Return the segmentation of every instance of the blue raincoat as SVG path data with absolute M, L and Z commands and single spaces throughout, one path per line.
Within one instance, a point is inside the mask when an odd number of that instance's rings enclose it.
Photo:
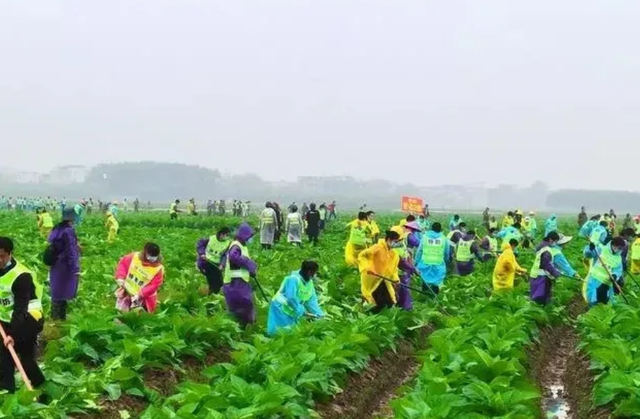
M 583 295 L 585 299 L 590 306 L 597 304 L 597 290 L 603 283 L 593 277 L 590 272 L 585 280 L 586 282 L 583 288 Z M 584 257 L 596 261 L 603 246 L 597 246 L 595 251 L 592 251 L 587 247 L 584 252 Z M 609 270 L 610 273 L 621 279 L 624 273 L 622 262 Z M 612 284 L 608 289 L 607 296 L 610 302 L 614 302 L 614 288 Z M 611 244 L 606 245 L 610 248 Z
M 545 225 L 545 237 L 550 233 L 558 230 L 557 218 L 555 214 L 553 214 L 546 220 Z
M 290 328 L 296 324 L 307 312 L 319 317 L 325 316 L 319 305 L 315 288 L 312 289 L 311 297 L 308 301 L 304 302 L 299 299 L 299 288 L 302 284 L 304 280 L 298 271 L 292 271 L 283 281 L 279 291 L 270 303 L 267 328 L 267 334 L 273 336 L 281 329 Z M 288 314 L 283 310 L 283 305 L 288 305 L 295 317 Z
M 441 286 L 446 275 L 446 261 L 448 261 L 450 257 L 450 251 L 451 253 L 449 242 L 443 234 L 430 230 L 425 233 L 416 253 L 415 260 L 418 262 L 416 266 L 424 283 L 432 285 Z M 436 265 L 428 265 L 423 262 L 422 258 L 424 243 L 430 239 L 440 239 L 444 241 L 445 250 L 442 262 Z

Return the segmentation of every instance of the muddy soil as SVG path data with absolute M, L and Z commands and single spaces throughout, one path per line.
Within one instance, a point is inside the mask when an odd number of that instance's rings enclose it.
M 335 396 L 329 403 L 317 405 L 315 410 L 319 412 L 323 419 L 367 419 L 392 397 L 395 389 L 403 384 L 418 367 L 414 354 L 414 348 L 410 343 L 403 341 L 398 346 L 397 352 L 387 351 L 381 356 L 370 361 L 366 369 L 359 374 L 353 374 L 349 376 L 344 386 L 344 391 Z
M 403 339 L 399 344 L 396 351 L 388 350 L 379 357 L 372 359 L 365 370 L 358 374 L 351 374 L 343 386 L 343 391 L 326 403 L 316 405 L 315 409 L 323 419 L 367 419 L 375 417 L 386 416 L 392 417 L 393 413 L 389 406 L 389 402 L 397 396 L 397 390 L 413 378 L 418 372 L 420 364 L 416 357 L 416 352 L 426 346 L 426 339 L 433 329 L 432 327 L 425 327 L 420 330 L 415 342 Z
M 99 401 L 98 405 L 102 408 L 102 410 L 84 415 L 80 416 L 76 416 L 76 418 L 89 419 L 121 419 L 120 411 L 124 411 L 128 412 L 131 418 L 137 418 L 147 407 L 148 403 L 145 399 L 125 394 L 123 394 L 118 400 L 114 401 L 108 400 L 106 397 Z
M 602 409 L 595 409 L 592 401 L 593 377 L 589 367 L 589 359 L 576 349 L 581 339 L 572 324 L 543 328 L 540 333 L 540 342 L 529 353 L 532 374 L 542 391 L 541 406 L 542 418 L 555 419 L 604 419 L 609 418 L 609 413 Z M 579 296 L 569 303 L 568 307 L 569 317 L 574 320 L 587 309 L 583 301 Z

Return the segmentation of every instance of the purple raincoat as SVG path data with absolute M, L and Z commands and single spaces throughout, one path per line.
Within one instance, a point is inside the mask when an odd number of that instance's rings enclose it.
M 412 274 L 419 275 L 419 273 L 413 264 L 411 263 L 409 259 L 401 258 L 398 267 L 400 271 L 400 284 L 410 287 Z M 400 285 L 397 290 L 397 305 L 401 308 L 408 311 L 413 309 L 413 302 L 410 290 Z
M 232 278 L 231 282 L 223 286 L 223 291 L 228 309 L 238 320 L 244 326 L 250 323 L 254 323 L 256 319 L 256 313 L 253 300 L 253 296 L 251 284 L 241 278 Z M 234 270 L 243 268 L 249 271 L 251 275 L 255 275 L 257 267 L 256 263 L 252 260 L 243 256 L 241 250 L 238 246 L 231 246 L 225 257 L 223 263 L 226 264 L 226 258 L 229 258 L 230 269 Z M 244 244 L 255 234 L 249 224 L 243 223 L 239 228 L 236 236 L 236 240 Z
M 51 232 L 48 239 L 49 243 L 53 244 L 55 250 L 58 255 L 55 263 L 50 269 L 50 278 L 51 296 L 52 300 L 57 302 L 70 300 L 76 297 L 78 288 L 78 281 L 80 270 L 80 259 L 76 233 L 73 227 L 65 223 L 57 225 Z
M 545 305 L 550 302 L 552 294 L 552 278 L 546 275 L 540 275 L 534 278 L 530 278 L 530 288 L 531 298 L 534 302 Z M 553 258 L 550 252 L 546 251 L 541 256 L 540 265 L 540 269 L 548 272 L 555 278 L 559 277 L 561 274 L 553 263 Z M 537 252 L 544 247 L 549 246 L 549 243 L 542 241 L 535 250 Z
M 209 237 L 203 238 L 198 241 L 196 246 L 197 258 L 197 269 L 204 274 L 208 261 L 200 257 L 206 254 L 206 248 L 209 242 Z
M 455 264 L 456 269 L 456 273 L 461 276 L 465 276 L 469 275 L 474 272 L 475 263 L 475 259 L 471 259 L 470 261 L 466 262 L 462 262 L 456 261 Z M 473 242 L 471 246 L 471 252 L 474 256 L 480 260 L 482 260 L 482 255 L 480 254 L 478 246 L 476 242 Z M 474 236 L 464 234 L 465 235 L 460 238 L 465 241 L 473 240 Z M 455 254 L 454 256 L 453 256 L 455 261 Z

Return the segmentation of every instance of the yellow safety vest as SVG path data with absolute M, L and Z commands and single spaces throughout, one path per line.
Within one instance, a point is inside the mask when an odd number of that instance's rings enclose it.
M 125 279 L 124 287 L 128 294 L 133 296 L 139 294 L 140 290 L 150 282 L 157 274 L 163 270 L 163 265 L 153 266 L 144 266 L 140 257 L 139 252 L 135 252 L 133 256 L 127 275 Z
M 45 228 L 53 228 L 53 221 L 51 215 L 48 213 L 42 213 L 41 216 L 42 227 Z
M 14 295 L 12 289 L 13 284 L 19 276 L 26 273 L 31 275 L 35 288 L 36 298 L 29 301 L 28 308 L 29 313 L 37 320 L 41 319 L 43 310 L 42 303 L 43 288 L 41 284 L 37 282 L 35 274 L 20 263 L 18 261 L 15 266 L 8 272 L 4 275 L 0 277 L 0 321 L 10 323 L 14 308 Z
M 473 242 L 473 240 L 464 241 L 466 240 L 459 240 L 456 250 L 456 260 L 459 262 L 468 262 L 472 260 L 473 256 L 471 251 L 471 247 Z
M 622 263 L 622 259 L 620 255 L 617 255 L 612 252 L 609 245 L 600 247 L 601 251 L 600 256 L 595 258 L 592 263 L 589 273 L 589 275 L 604 284 L 611 284 L 610 276 L 613 272 L 614 268 Z
M 544 276 L 553 277 L 548 271 L 541 269 L 540 265 L 541 263 L 541 256 L 547 251 L 551 253 L 552 259 L 553 257 L 552 249 L 548 246 L 547 246 L 540 249 L 536 254 L 535 259 L 530 271 L 530 278 L 536 278 L 539 276 Z
M 214 235 L 209 238 L 209 240 L 205 250 L 205 256 L 208 261 L 214 264 L 219 264 L 222 256 L 229 246 L 230 240 L 220 241 L 218 240 L 216 235 Z
M 249 283 L 250 277 L 250 273 L 247 269 L 243 268 L 235 269 L 231 269 L 230 261 L 227 255 L 224 277 L 224 283 L 227 284 L 231 283 L 233 278 L 240 278 Z M 250 258 L 249 252 L 248 248 L 236 240 L 232 242 L 228 249 L 230 249 L 234 246 L 238 246 L 240 249 L 243 257 Z

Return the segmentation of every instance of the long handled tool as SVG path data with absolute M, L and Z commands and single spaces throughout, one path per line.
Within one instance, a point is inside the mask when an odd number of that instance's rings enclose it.
M 252 278 L 260 291 L 261 294 L 265 302 L 269 303 L 269 300 L 266 295 L 259 281 L 258 281 L 256 276 L 252 276 Z
M 372 272 L 373 276 L 377 277 L 393 284 L 397 284 L 402 287 L 419 293 L 430 297 L 433 296 L 436 302 L 441 308 L 444 314 L 450 315 L 439 300 L 437 295 L 430 287 L 431 294 L 426 293 L 422 290 L 397 282 Z
M 18 369 L 23 380 L 28 390 L 33 391 L 33 387 L 26 373 L 14 348 L 13 344 L 7 345 L 7 349 L 10 353 L 13 359 L 15 364 Z M 3 341 L 7 339 L 7 336 L 4 329 L 0 323 L 0 333 L 2 337 Z
M 617 282 L 613 277 L 613 276 L 607 267 L 602 260 L 601 256 L 596 250 L 596 254 L 597 256 L 599 261 L 607 273 L 611 282 L 612 282 L 615 288 L 616 288 L 627 304 L 630 304 L 629 300 L 623 292 L 620 286 Z

